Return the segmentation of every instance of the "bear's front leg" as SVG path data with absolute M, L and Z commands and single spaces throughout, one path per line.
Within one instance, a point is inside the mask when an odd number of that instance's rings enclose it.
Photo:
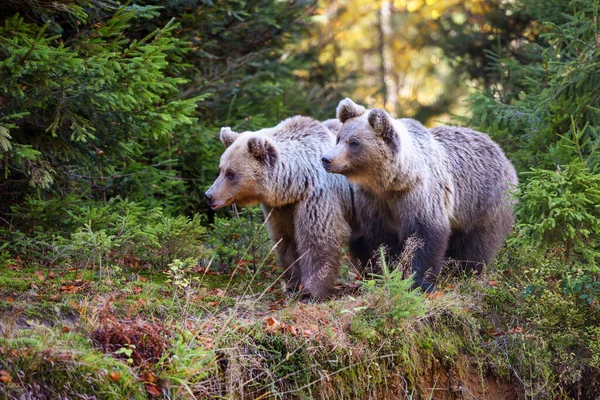
M 435 285 L 435 281 L 443 265 L 445 255 L 448 245 L 451 231 L 449 224 L 442 219 L 421 221 L 417 220 L 412 223 L 405 232 L 404 244 L 409 237 L 414 237 L 421 242 L 414 251 L 412 262 L 412 270 L 415 287 L 419 287 L 426 292 L 433 292 Z
M 337 279 L 340 265 L 341 253 L 344 244 L 348 242 L 350 235 L 350 227 L 339 209 L 326 208 L 328 204 L 336 204 L 326 201 L 316 202 L 309 199 L 300 205 L 295 219 L 296 233 L 296 242 L 300 259 L 302 292 L 316 300 L 321 300 L 329 296 Z
M 263 211 L 271 239 L 274 246 L 274 251 L 277 257 L 279 263 L 283 270 L 283 275 L 286 285 L 287 290 L 296 291 L 301 281 L 301 270 L 299 262 L 299 255 L 296 243 L 294 224 L 294 206 L 290 206 L 274 208 L 263 205 Z

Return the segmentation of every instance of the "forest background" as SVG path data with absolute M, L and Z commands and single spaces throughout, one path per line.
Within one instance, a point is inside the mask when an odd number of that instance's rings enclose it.
M 0 308 L 2 314 L 0 348 L 0 393 L 15 398 L 26 392 L 50 397 L 86 393 L 128 397 L 141 384 L 149 396 L 207 396 L 240 393 L 319 397 L 332 389 L 319 377 L 327 370 L 351 388 L 376 397 L 395 385 L 379 370 L 375 384 L 363 376 L 374 373 L 364 354 L 379 354 L 401 372 L 405 396 L 428 396 L 437 383 L 418 380 L 430 360 L 445 360 L 438 369 L 449 373 L 458 365 L 475 365 L 485 388 L 488 376 L 502 379 L 517 396 L 532 398 L 592 398 L 599 395 L 600 323 L 600 167 L 598 161 L 600 103 L 599 2 L 590 0 L 442 1 L 429 0 L 391 1 L 158 0 L 119 2 L 110 0 L 0 1 Z M 415 118 L 427 125 L 464 124 L 487 133 L 503 148 L 520 173 L 518 222 L 494 268 L 480 277 L 448 277 L 440 298 L 426 298 L 401 287 L 393 273 L 363 284 L 353 283 L 352 270 L 343 273 L 342 287 L 356 286 L 356 294 L 322 305 L 289 304 L 272 284 L 278 277 L 259 209 L 232 209 L 213 214 L 202 195 L 215 178 L 223 147 L 216 136 L 223 125 L 241 131 L 272 126 L 292 115 L 303 114 L 322 120 L 334 117 L 336 104 L 346 96 L 369 107 L 384 107 L 394 116 Z M 323 365 L 325 353 L 308 351 L 294 313 L 310 314 L 307 341 L 347 313 L 354 322 L 338 330 L 365 353 L 340 356 L 336 365 Z M 396 325 L 410 328 L 419 353 L 405 357 L 373 347 L 384 338 L 391 348 L 398 348 Z M 157 336 L 157 354 L 144 355 L 122 322 L 132 320 Z M 78 386 L 40 372 L 60 359 L 68 376 L 95 376 Z M 253 316 L 245 323 L 227 316 L 229 334 L 206 326 L 232 310 L 244 309 Z M 258 373 L 226 351 L 243 345 L 246 352 L 261 359 Z M 235 378 L 224 374 L 223 360 L 238 367 Z M 176 365 L 173 356 L 187 351 L 187 364 Z M 235 385 L 258 375 L 250 389 Z M 457 320 L 468 332 L 455 332 Z M 183 327 L 181 314 L 194 324 Z M 397 304 L 418 304 L 399 311 Z M 448 344 L 448 328 L 456 340 Z

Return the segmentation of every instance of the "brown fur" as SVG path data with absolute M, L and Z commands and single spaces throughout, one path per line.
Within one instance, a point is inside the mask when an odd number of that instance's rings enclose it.
M 324 126 L 330 130 L 335 136 L 340 129 L 341 129 L 342 125 L 342 124 L 337 118 L 335 119 L 329 119 L 322 122 Z
M 372 257 L 374 251 L 382 244 L 386 245 L 395 253 L 399 253 L 410 236 L 420 238 L 424 245 L 415 254 L 412 265 L 416 284 L 430 289 L 442 266 L 444 257 L 448 256 L 460 261 L 466 269 L 480 270 L 483 263 L 490 263 L 513 224 L 513 203 L 507 191 L 518 183 L 513 167 L 500 148 L 485 134 L 461 127 L 442 127 L 428 130 L 416 121 L 409 119 L 393 120 L 384 110 L 375 109 L 368 111 L 345 98 L 338 107 L 338 117 L 343 126 L 338 133 L 338 144 L 322 160 L 327 171 L 343 174 L 356 185 L 356 222 L 354 227 L 351 248 L 358 258 L 364 263 Z
M 292 117 L 271 128 L 253 132 L 236 133 L 227 128 L 222 129 L 221 140 L 228 147 L 221 158 L 218 178 L 206 194 L 212 207 L 216 209 L 235 203 L 242 205 L 261 204 L 278 259 L 285 271 L 284 275 L 288 285 L 293 289 L 301 288 L 302 292 L 316 299 L 322 299 L 329 295 L 338 275 L 342 247 L 349 242 L 352 213 L 351 186 L 343 176 L 327 174 L 321 166 L 321 157 L 334 146 L 335 136 L 324 124 L 306 117 Z

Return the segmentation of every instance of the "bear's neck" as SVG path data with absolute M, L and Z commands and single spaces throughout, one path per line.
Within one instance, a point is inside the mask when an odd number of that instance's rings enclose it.
M 265 186 L 267 190 L 263 193 L 264 199 L 263 203 L 271 207 L 281 207 L 300 202 L 305 199 L 318 183 L 320 170 L 321 166 L 317 162 L 318 157 L 305 151 L 299 151 L 296 149 L 293 154 L 284 153 L 275 165 Z

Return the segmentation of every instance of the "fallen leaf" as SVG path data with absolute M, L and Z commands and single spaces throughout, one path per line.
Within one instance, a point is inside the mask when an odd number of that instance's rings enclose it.
M 141 377 L 142 381 L 152 384 L 156 382 L 156 376 L 153 372 L 149 371 L 145 372 L 141 375 Z
M 510 334 L 520 333 L 524 332 L 523 331 L 522 327 L 518 326 L 517 327 L 511 328 L 509 331 Z
M 266 319 L 268 326 L 273 327 L 277 327 L 281 325 L 281 324 L 279 321 L 272 317 L 270 317 Z
M 34 272 L 34 274 L 40 281 L 44 281 L 46 278 L 45 273 L 41 271 L 38 271 Z
M 161 390 L 155 385 L 147 383 L 144 385 L 148 393 L 153 396 L 161 396 L 162 394 Z
M 309 329 L 304 329 L 302 333 L 304 338 L 311 338 L 309 337 L 313 336 L 314 332 L 313 331 Z
M 437 299 L 442 297 L 443 295 L 444 297 L 445 292 L 441 291 L 434 291 L 436 292 L 426 294 L 426 298 L 427 297 L 430 299 Z
M 108 376 L 111 381 L 115 382 L 119 380 L 120 378 L 120 374 L 116 371 L 112 371 Z
M 5 384 L 12 382 L 12 380 L 7 370 L 0 370 L 0 382 L 4 383 Z
M 493 286 L 491 287 L 496 287 L 498 286 L 498 282 L 496 281 L 490 280 L 489 282 L 488 280 L 488 285 Z
M 11 297 L 7 297 L 5 300 L 8 302 L 15 302 L 15 299 Z
M 140 287 L 132 287 L 132 291 L 134 294 L 138 294 L 142 292 L 142 288 Z
M 72 285 L 63 285 L 62 287 L 61 285 L 60 291 L 66 293 L 75 293 L 80 289 L 76 286 Z
M 286 325 L 284 328 L 285 331 L 293 336 L 297 336 L 298 333 L 296 328 L 290 325 Z
M 71 331 L 72 330 L 71 328 L 67 326 L 63 326 L 61 330 L 62 333 L 67 333 Z

